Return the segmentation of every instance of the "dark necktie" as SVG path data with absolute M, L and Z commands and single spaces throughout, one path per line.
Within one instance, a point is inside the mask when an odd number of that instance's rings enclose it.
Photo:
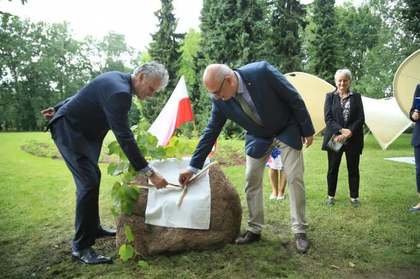
M 261 126 L 262 126 L 262 122 L 256 117 L 255 113 L 254 113 L 249 105 L 243 97 L 243 95 L 241 94 L 237 94 L 235 97 L 245 114 L 256 123 Z

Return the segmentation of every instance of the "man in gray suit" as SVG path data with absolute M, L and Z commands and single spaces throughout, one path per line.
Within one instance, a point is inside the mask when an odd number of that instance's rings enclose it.
M 98 255 L 92 248 L 96 238 L 107 236 L 115 236 L 115 230 L 106 230 L 100 225 L 98 202 L 101 173 L 98 165 L 98 161 L 103 141 L 108 131 L 112 130 L 121 147 L 134 169 L 140 173 L 147 176 L 157 188 L 165 187 L 168 183 L 160 174 L 151 169 L 139 149 L 129 125 L 128 116 L 134 94 L 141 100 L 152 96 L 159 90 L 165 87 L 168 82 L 168 73 L 164 66 L 155 62 L 149 62 L 137 68 L 134 73 L 108 72 L 98 76 L 81 89 L 78 93 L 53 107 L 43 110 L 42 114 L 50 121 L 48 125 L 55 143 L 73 176 L 77 190 L 75 226 L 75 234 L 72 244 L 72 257 L 86 264 L 93 264 L 112 263 L 111 258 Z
M 303 179 L 304 167 L 302 148 L 302 141 L 308 147 L 313 141 L 314 128 L 303 100 L 296 90 L 277 69 L 265 61 L 248 64 L 234 71 L 224 64 L 213 64 L 208 66 L 205 71 L 203 77 L 204 84 L 212 97 L 212 108 L 211 117 L 207 126 L 204 131 L 191 160 L 189 168 L 181 173 L 179 179 L 180 183 L 185 185 L 194 174 L 203 167 L 204 162 L 227 120 L 232 120 L 244 128 L 247 132 L 245 140 L 246 158 L 246 182 L 245 189 L 249 211 L 248 228 L 246 232 L 236 240 L 236 244 L 245 244 L 260 240 L 262 228 L 264 223 L 263 200 L 263 187 L 262 183 L 265 164 L 274 146 L 280 147 L 282 154 L 282 158 L 289 185 L 292 230 L 295 235 L 297 250 L 302 253 L 307 252 L 309 245 L 305 230 L 307 225 L 305 219 L 305 191 Z

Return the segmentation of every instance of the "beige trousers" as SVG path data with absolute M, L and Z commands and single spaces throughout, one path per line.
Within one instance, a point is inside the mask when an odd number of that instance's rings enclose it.
M 303 151 L 294 149 L 282 142 L 277 142 L 275 146 L 280 147 L 284 170 L 287 176 L 291 221 L 292 233 L 304 233 L 307 226 L 305 219 L 305 188 L 303 179 L 304 173 Z M 263 178 L 265 165 L 271 152 L 270 148 L 268 153 L 262 157 L 258 159 L 246 156 L 246 182 L 245 189 L 249 213 L 248 226 L 248 230 L 256 234 L 260 234 L 264 224 L 263 184 Z

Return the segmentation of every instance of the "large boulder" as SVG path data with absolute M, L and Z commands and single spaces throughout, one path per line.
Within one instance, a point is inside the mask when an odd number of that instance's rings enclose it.
M 126 237 L 124 231 L 124 225 L 130 225 L 134 235 L 134 247 L 136 252 L 139 256 L 144 257 L 167 252 L 176 252 L 190 250 L 202 250 L 211 249 L 224 246 L 225 244 L 234 242 L 240 231 L 242 212 L 239 195 L 225 176 L 218 165 L 216 164 L 209 167 L 209 175 L 211 194 L 211 213 L 210 226 L 209 230 L 201 230 L 163 227 L 145 224 L 145 211 L 146 207 L 148 190 L 142 188 L 132 215 L 121 215 L 117 221 L 117 248 L 126 242 Z

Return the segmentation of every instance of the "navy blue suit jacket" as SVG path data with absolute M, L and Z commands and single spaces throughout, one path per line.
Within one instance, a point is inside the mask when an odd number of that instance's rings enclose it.
M 293 148 L 300 150 L 302 147 L 302 141 L 301 137 L 307 137 L 314 134 L 314 130 L 312 122 L 303 100 L 297 91 L 277 69 L 265 61 L 261 61 L 246 65 L 236 70 L 243 80 L 261 118 L 263 126 L 260 126 L 251 120 L 242 110 L 236 100 L 232 98 L 226 101 L 213 99 L 211 117 L 204 131 L 190 162 L 191 167 L 202 168 L 205 160 L 221 131 L 228 118 L 237 123 L 247 131 L 245 144 L 246 154 L 254 158 L 260 158 L 267 152 L 275 137 Z
M 420 84 L 417 84 L 413 98 L 413 101 L 412 106 L 410 110 L 409 116 L 411 120 L 415 122 L 415 124 L 412 137 L 412 145 L 415 147 L 419 147 L 420 145 L 420 121 L 416 121 L 411 118 L 413 117 L 411 117 L 414 110 L 415 108 L 416 110 L 415 103 L 415 97 L 420 97 Z
M 55 106 L 56 111 L 48 126 L 51 126 L 58 118 L 65 117 L 68 122 L 71 126 L 71 131 L 68 132 L 68 138 L 60 139 L 75 152 L 89 156 L 89 158 L 99 157 L 100 148 L 107 132 L 111 129 L 124 152 L 135 170 L 139 170 L 147 166 L 147 161 L 145 160 L 138 147 L 132 132 L 129 127 L 128 116 L 132 101 L 131 75 L 126 73 L 116 72 L 108 72 L 98 76 L 81 89 L 78 93 Z

